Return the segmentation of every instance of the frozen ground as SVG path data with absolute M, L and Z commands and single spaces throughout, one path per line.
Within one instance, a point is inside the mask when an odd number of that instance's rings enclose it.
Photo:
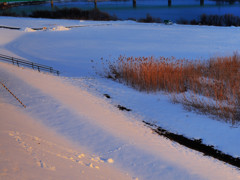
M 143 24 L 132 22 L 102 22 L 54 20 L 0 17 L 0 25 L 20 27 L 21 31 L 0 29 L 0 53 L 23 58 L 54 67 L 62 72 L 62 78 L 53 77 L 17 68 L 0 63 L 0 80 L 7 84 L 27 106 L 27 109 L 22 111 L 41 123 L 82 147 L 86 148 L 90 152 L 105 160 L 113 158 L 113 167 L 130 174 L 131 178 L 136 177 L 142 179 L 240 179 L 239 171 L 222 163 L 180 146 L 155 135 L 141 123 L 142 120 L 153 122 L 169 130 L 192 138 L 203 139 L 204 143 L 212 145 L 219 149 L 236 157 L 240 156 L 240 145 L 238 139 L 240 133 L 238 125 L 234 127 L 224 122 L 217 121 L 205 116 L 185 111 L 181 105 L 171 104 L 167 96 L 162 93 L 154 94 L 141 93 L 117 83 L 97 76 L 94 71 L 101 71 L 101 58 L 116 58 L 120 55 L 135 56 L 170 56 L 190 58 L 207 58 L 214 55 L 231 55 L 233 51 L 238 50 L 240 43 L 238 35 L 240 28 L 185 26 L 176 25 L 170 26 L 159 24 Z M 2 89 L 1 102 L 20 107 L 15 100 Z M 122 105 L 133 110 L 129 113 L 119 112 L 115 105 Z M 47 30 L 30 32 L 32 28 L 41 28 L 46 26 Z M 104 98 L 103 94 L 109 94 L 111 99 Z M 63 27 L 76 26 L 68 30 Z

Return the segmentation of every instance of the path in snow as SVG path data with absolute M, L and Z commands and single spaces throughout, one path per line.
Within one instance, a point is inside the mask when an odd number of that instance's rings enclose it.
M 201 154 L 188 149 L 154 134 L 150 130 L 137 120 L 127 114 L 121 112 L 103 99 L 96 97 L 83 89 L 77 88 L 65 82 L 59 77 L 38 73 L 29 69 L 19 68 L 4 63 L 0 63 L 0 76 L 2 81 L 27 105 L 27 109 L 22 111 L 37 119 L 47 126 L 55 130 L 77 144 L 82 146 L 91 152 L 106 160 L 110 158 L 114 160 L 113 166 L 127 171 L 135 177 L 142 179 L 236 179 L 240 179 L 240 172 L 234 168 L 211 158 L 202 156 Z M 20 106 L 10 96 L 3 92 L 4 100 L 16 106 Z M 17 135 L 13 133 L 13 136 Z

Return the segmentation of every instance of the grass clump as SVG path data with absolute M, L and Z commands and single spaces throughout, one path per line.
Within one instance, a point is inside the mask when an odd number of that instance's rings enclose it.
M 108 13 L 102 12 L 98 9 L 86 10 L 82 10 L 78 8 L 64 8 L 60 9 L 56 8 L 56 9 L 51 11 L 45 10 L 38 10 L 33 12 L 30 16 L 30 17 L 39 18 L 43 18 L 62 19 L 73 19 L 90 20 L 115 20 L 116 18 L 109 15 Z
M 160 18 L 156 18 L 152 17 L 149 13 L 147 15 L 146 13 L 146 18 L 142 18 L 138 20 L 137 21 L 137 22 L 148 23 L 162 23 L 162 20 Z
M 84 10 L 77 8 L 56 8 L 53 10 L 38 10 L 34 11 L 31 13 L 27 13 L 23 11 L 18 13 L 12 12 L 8 10 L 0 12 L 0 16 L 5 16 L 26 17 L 41 18 L 60 19 L 67 19 L 86 20 L 102 20 L 106 21 L 111 20 L 117 20 L 117 17 L 109 15 L 108 13 L 103 12 L 98 9 L 95 8 L 91 10 Z
M 231 122 L 233 124 L 240 121 L 240 58 L 237 53 L 232 56 L 226 57 L 218 57 L 203 61 L 190 61 L 186 59 L 175 59 L 174 57 L 168 58 L 162 57 L 158 58 L 150 57 L 129 57 L 121 56 L 115 61 L 111 63 L 109 60 L 105 74 L 108 77 L 126 84 L 138 90 L 142 91 L 151 92 L 164 91 L 170 94 L 173 101 L 183 103 L 186 107 L 219 117 Z
M 200 19 L 200 23 L 203 25 L 207 25 L 224 26 L 240 26 L 240 17 L 232 15 L 233 14 L 226 14 L 221 16 L 217 15 L 208 15 L 204 14 L 202 15 L 201 15 Z
M 189 21 L 185 19 L 181 19 L 177 20 L 177 23 L 179 24 L 183 24 L 200 25 L 217 26 L 240 26 L 240 17 L 232 15 L 233 14 L 217 15 L 209 15 L 203 14 L 200 16 L 200 20 L 193 20 Z

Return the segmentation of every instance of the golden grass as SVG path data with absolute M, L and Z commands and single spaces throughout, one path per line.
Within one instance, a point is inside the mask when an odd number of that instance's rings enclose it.
M 234 123 L 240 120 L 240 58 L 236 53 L 232 56 L 211 58 L 210 60 L 202 61 L 196 61 L 198 60 L 191 61 L 184 59 L 175 59 L 174 57 L 168 58 L 162 57 L 158 58 L 150 57 L 129 57 L 121 56 L 114 62 L 108 62 L 108 67 L 106 72 L 108 77 L 125 83 L 140 91 L 154 92 L 159 91 L 164 91 L 172 94 L 173 99 L 177 102 L 180 102 L 189 107 L 193 107 L 203 112 L 209 113 L 225 119 Z M 181 95 L 181 98 L 173 98 L 177 95 Z

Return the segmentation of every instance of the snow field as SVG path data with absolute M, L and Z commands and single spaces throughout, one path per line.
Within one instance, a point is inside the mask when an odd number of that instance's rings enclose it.
M 16 94 L 27 106 L 27 110 L 23 112 L 32 118 L 84 148 L 104 161 L 118 169 L 122 169 L 133 177 L 141 179 L 187 179 L 240 179 L 239 171 L 218 161 L 195 152 L 155 135 L 140 122 L 143 120 L 154 123 L 170 131 L 184 135 L 190 138 L 203 139 L 203 143 L 213 145 L 217 148 L 236 157 L 240 157 L 239 126 L 233 127 L 226 123 L 217 121 L 205 116 L 185 111 L 181 105 L 171 104 L 167 96 L 163 93 L 149 94 L 138 92 L 126 86 L 98 77 L 95 72 L 102 72 L 101 58 L 112 60 L 120 55 L 133 56 L 174 56 L 178 58 L 202 59 L 217 55 L 232 55 L 232 51 L 239 50 L 240 40 L 238 36 L 240 28 L 231 27 L 215 27 L 175 25 L 167 26 L 160 24 L 142 24 L 129 21 L 118 22 L 102 22 L 40 19 L 0 17 L 0 25 L 20 27 L 21 31 L 0 29 L 0 44 L 0 53 L 16 57 L 24 58 L 39 63 L 52 66 L 59 70 L 63 77 L 59 78 L 33 72 L 25 68 L 16 68 L 0 62 L 0 80 L 4 82 L 10 90 L 13 89 Z M 16 101 L 2 90 L 1 102 L 19 107 Z M 115 106 L 119 104 L 134 110 L 130 113 L 120 112 Z M 47 27 L 46 31 L 25 32 L 23 30 L 43 27 Z M 105 100 L 102 94 L 109 94 L 112 99 Z M 49 31 L 54 28 L 61 30 L 72 27 L 66 31 Z M 88 167 L 95 167 L 94 162 L 89 162 Z M 14 139 L 18 131 L 11 131 Z M 38 161 L 41 167 L 46 167 L 43 162 Z M 21 138 L 25 137 L 25 133 L 21 133 Z

